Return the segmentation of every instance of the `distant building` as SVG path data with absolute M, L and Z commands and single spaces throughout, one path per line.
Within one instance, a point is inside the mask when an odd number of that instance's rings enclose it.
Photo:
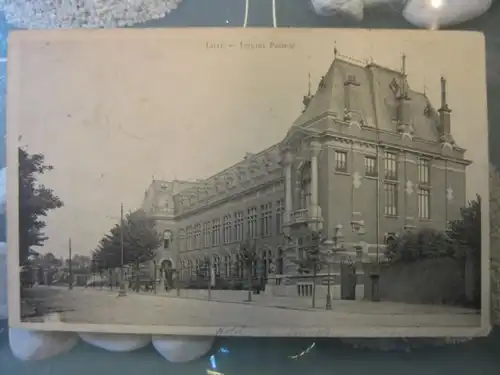
M 256 154 L 247 154 L 242 161 L 205 180 L 195 181 L 154 181 L 146 192 L 143 208 L 158 220 L 158 229 L 165 234 L 164 248 L 158 252 L 157 261 L 179 269 L 181 280 L 194 276 L 202 258 L 211 257 L 217 277 L 226 278 L 244 275 L 237 262 L 239 245 L 245 240 L 255 240 L 261 256 L 264 272 L 273 284 L 280 284 L 284 294 L 303 293 L 300 285 L 308 283 L 304 275 L 299 275 L 293 259 L 301 257 L 300 229 L 303 224 L 322 231 L 324 236 L 331 239 L 342 231 L 345 257 L 351 255 L 356 262 L 367 262 L 382 256 L 385 244 L 400 232 L 425 227 L 445 230 L 449 221 L 458 218 L 465 203 L 465 171 L 470 162 L 464 159 L 465 150 L 459 147 L 452 138 L 451 111 L 446 100 L 446 80 L 441 78 L 441 107 L 436 110 L 425 94 L 412 90 L 407 83 L 404 55 L 400 72 L 372 63 L 364 64 L 336 54 L 334 61 L 320 82 L 316 93 L 304 96 L 304 109 L 282 141 Z M 363 295 L 363 285 L 358 285 L 358 294 Z

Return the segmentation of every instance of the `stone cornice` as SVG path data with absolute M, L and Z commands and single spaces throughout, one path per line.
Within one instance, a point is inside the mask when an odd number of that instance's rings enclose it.
M 284 179 L 281 175 L 258 184 L 256 184 L 245 189 L 237 191 L 233 194 L 222 196 L 218 199 L 213 201 L 206 204 L 202 204 L 191 207 L 187 207 L 185 211 L 179 212 L 175 215 L 175 220 L 179 220 L 185 217 L 202 212 L 229 202 L 233 200 L 239 199 L 252 194 L 256 193 L 261 190 L 265 188 L 274 186 L 277 183 Z
M 369 141 L 353 136 L 340 136 L 333 132 L 325 132 L 324 134 L 328 136 L 328 140 L 322 143 L 327 147 L 333 147 L 338 142 L 340 146 L 345 145 L 361 146 L 367 149 L 376 151 L 377 148 L 397 151 L 400 152 L 409 152 L 434 159 L 445 160 L 464 165 L 470 165 L 472 162 L 466 159 L 451 157 L 442 155 L 442 154 L 425 151 L 420 149 L 411 147 L 407 145 L 395 144 L 388 142 L 378 142 Z M 360 151 L 355 146 L 354 150 Z
M 275 174 L 281 170 L 280 159 L 279 144 L 275 144 L 257 155 L 249 154 L 245 160 L 205 180 L 200 180 L 198 186 L 186 189 L 174 195 L 174 199 L 180 203 L 177 210 L 177 214 L 204 207 L 213 203 L 216 203 L 222 199 L 226 199 L 252 188 L 255 184 L 255 181 L 261 181 L 265 184 L 269 179 L 269 175 Z
M 299 127 L 307 129 L 310 126 L 316 123 L 325 118 L 331 119 L 335 122 L 342 126 L 351 127 L 349 126 L 357 125 L 363 131 L 368 131 L 373 133 L 384 134 L 391 136 L 398 137 L 402 136 L 396 131 L 390 131 L 378 128 L 373 124 L 368 124 L 372 126 L 361 125 L 341 120 L 336 112 L 325 112 L 320 115 L 316 116 L 303 124 Z M 438 140 L 434 141 L 426 140 L 419 137 L 412 137 L 412 143 L 419 143 L 431 146 L 440 145 Z M 292 136 L 294 132 L 293 127 L 287 135 L 287 137 L 282 141 L 286 143 Z M 459 152 L 465 152 L 466 150 L 458 146 L 454 145 L 454 149 Z M 324 132 L 318 133 L 319 136 L 328 133 L 335 133 L 328 130 Z

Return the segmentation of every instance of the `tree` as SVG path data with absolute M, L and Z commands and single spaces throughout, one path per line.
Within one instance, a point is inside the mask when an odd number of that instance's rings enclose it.
M 424 228 L 416 231 L 408 231 L 398 235 L 396 239 L 389 242 L 386 248 L 385 255 L 389 262 L 413 262 L 423 259 L 445 257 L 454 257 L 457 252 L 457 247 L 453 240 L 444 232 L 429 228 Z
M 456 243 L 457 252 L 456 257 L 462 263 L 464 274 L 466 289 L 466 297 L 469 302 L 473 303 L 476 307 L 480 307 L 481 301 L 481 271 L 481 238 L 482 234 L 481 225 L 481 198 L 478 194 L 476 200 L 470 201 L 467 206 L 461 209 L 461 218 L 450 223 L 449 237 Z
M 301 233 L 300 238 L 302 242 L 299 250 L 300 252 L 299 258 L 292 261 L 297 264 L 299 272 L 308 274 L 312 273 L 313 290 L 312 291 L 312 307 L 315 309 L 317 272 L 321 269 L 322 264 L 324 263 L 321 250 L 321 245 L 324 241 L 320 231 L 313 230 L 308 227 Z
M 156 230 L 156 220 L 147 215 L 143 210 L 137 210 L 127 215 L 126 218 L 124 228 L 124 242 L 127 244 L 126 249 L 126 255 L 127 263 L 135 263 L 136 265 L 153 259 L 156 249 L 162 245 L 162 237 Z
M 481 198 L 478 194 L 476 200 L 470 201 L 467 206 L 461 209 L 461 218 L 450 222 L 450 229 L 448 233 L 451 239 L 453 239 L 459 246 L 458 250 L 459 250 L 458 256 L 464 256 L 467 251 L 476 254 L 480 257 L 481 251 L 481 237 L 482 233 L 481 228 Z
M 59 259 L 55 257 L 55 256 L 53 253 L 49 252 L 45 254 L 44 254 L 41 259 L 42 264 L 46 266 L 60 266 L 62 265 Z
M 257 249 L 256 242 L 248 240 L 242 243 L 240 247 L 240 256 L 241 265 L 247 273 L 248 283 L 249 283 L 248 288 L 248 301 L 252 301 L 252 282 L 253 270 L 255 265 L 258 260 Z
M 52 166 L 45 164 L 45 157 L 41 154 L 29 154 L 24 150 L 19 148 L 18 156 L 19 160 L 19 260 L 21 265 L 25 264 L 28 257 L 31 246 L 42 246 L 47 237 L 43 231 L 46 225 L 42 218 L 47 216 L 48 212 L 54 210 L 63 206 L 63 202 L 57 197 L 53 191 L 37 181 L 37 177 L 52 170 Z
M 123 220 L 123 265 L 133 265 L 136 277 L 136 288 L 139 284 L 139 276 L 140 264 L 153 259 L 156 249 L 160 247 L 162 243 L 162 236 L 155 230 L 156 221 L 150 217 L 142 210 L 139 210 L 126 214 Z M 122 266 L 122 229 L 120 224 L 116 224 L 99 242 L 97 254 L 103 267 L 107 269 L 117 268 Z
M 107 265 L 105 261 L 105 254 L 103 250 L 99 247 L 93 252 L 92 256 L 93 260 L 93 269 L 102 276 L 103 271 L 107 268 Z
M 492 312 L 493 318 L 496 324 L 500 324 L 500 241 L 500 175 L 495 166 L 490 165 L 490 235 L 491 241 L 490 245 L 491 253 L 491 267 L 492 281 L 491 285 L 492 289 Z
M 72 259 L 72 266 L 74 269 L 83 270 L 87 270 L 90 268 L 91 262 L 91 257 L 85 255 L 75 254 Z

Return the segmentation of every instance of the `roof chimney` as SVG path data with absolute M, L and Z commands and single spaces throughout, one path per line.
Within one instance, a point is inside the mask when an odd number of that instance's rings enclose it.
M 302 112 L 304 112 L 307 108 L 311 101 L 313 97 L 312 93 L 311 92 L 311 75 L 309 72 L 308 77 L 308 93 L 307 95 L 303 97 L 303 103 L 304 107 Z
M 411 119 L 411 111 L 410 98 L 408 94 L 407 78 L 406 69 L 406 55 L 402 54 L 402 59 L 401 80 L 400 89 L 399 102 L 397 112 L 398 130 L 403 132 L 407 131 L 407 127 L 410 125 Z
M 446 96 L 446 79 L 441 75 L 441 106 L 438 111 L 440 115 L 440 119 L 441 131 L 444 135 L 450 134 L 451 128 L 451 110 L 448 106 Z

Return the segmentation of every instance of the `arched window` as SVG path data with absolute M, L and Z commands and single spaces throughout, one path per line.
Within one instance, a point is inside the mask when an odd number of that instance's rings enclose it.
M 214 255 L 213 258 L 213 267 L 215 275 L 215 276 L 219 277 L 220 275 L 220 259 L 219 255 Z
M 306 162 L 302 167 L 299 174 L 300 182 L 300 198 L 299 207 L 302 209 L 306 209 L 310 206 L 311 190 L 311 167 L 310 162 Z
M 270 269 L 270 264 L 273 263 L 273 253 L 271 249 L 267 249 L 262 251 L 261 256 L 262 268 L 263 274 L 262 276 L 266 278 L 268 277 Z
M 237 254 L 236 257 L 236 274 L 238 278 L 243 278 L 244 276 L 244 268 L 242 262 L 243 259 L 242 258 L 241 254 Z
M 395 241 L 396 241 L 397 237 L 398 236 L 394 233 L 386 233 L 384 236 L 384 241 L 385 245 L 388 245 Z
M 171 243 L 172 237 L 172 232 L 169 230 L 165 230 L 163 234 L 163 245 L 164 249 L 168 249 Z

